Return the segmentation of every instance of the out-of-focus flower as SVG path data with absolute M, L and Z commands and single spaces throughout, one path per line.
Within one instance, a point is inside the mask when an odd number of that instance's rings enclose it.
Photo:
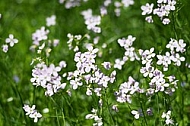
M 51 16 L 46 18 L 46 25 L 48 26 L 52 26 L 56 24 L 56 16 L 54 15 Z
M 30 106 L 25 104 L 23 108 L 26 113 L 27 116 L 28 114 L 30 118 L 34 118 L 34 120 L 35 123 L 39 120 L 37 119 L 42 117 L 42 116 L 39 112 L 38 113 L 36 109 L 35 111 L 35 105 L 32 105 L 32 107 L 28 107 Z
M 15 43 L 18 43 L 18 40 L 14 38 L 13 34 L 9 34 L 9 38 L 6 38 L 5 42 L 10 44 L 11 47 L 13 47 Z

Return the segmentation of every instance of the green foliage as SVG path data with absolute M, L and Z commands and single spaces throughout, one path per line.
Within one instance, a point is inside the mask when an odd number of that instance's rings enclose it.
M 186 126 L 190 125 L 190 91 L 190 75 L 189 68 L 185 67 L 185 62 L 190 63 L 190 22 L 189 10 L 190 3 L 186 0 L 177 0 L 177 10 L 171 13 L 170 18 L 172 22 L 168 25 L 163 25 L 159 18 L 155 17 L 153 25 L 144 21 L 144 16 L 142 16 L 140 7 L 146 3 L 153 1 L 147 0 L 140 1 L 136 0 L 134 5 L 121 9 L 121 14 L 119 17 L 115 16 L 113 3 L 107 8 L 108 15 L 103 15 L 100 26 L 103 32 L 96 34 L 86 29 L 83 17 L 80 13 L 84 10 L 91 8 L 94 15 L 98 15 L 100 7 L 104 2 L 100 0 L 90 0 L 80 6 L 69 9 L 66 8 L 56 0 L 0 0 L 0 12 L 3 16 L 0 20 L 0 45 L 2 46 L 9 34 L 13 34 L 20 41 L 6 53 L 0 50 L 0 126 L 20 126 L 24 125 L 31 126 L 39 125 L 44 126 L 88 126 L 93 124 L 93 120 L 88 120 L 84 117 L 91 112 L 92 108 L 98 109 L 97 114 L 101 116 L 105 126 L 129 126 L 152 125 L 161 126 L 165 124 L 161 117 L 162 113 L 172 109 L 172 117 L 179 126 Z M 56 15 L 56 25 L 49 27 L 50 33 L 48 37 L 50 40 L 58 39 L 61 41 L 57 47 L 53 47 L 50 57 L 41 56 L 48 65 L 54 63 L 56 66 L 62 60 L 66 61 L 68 66 L 61 72 L 68 72 L 76 69 L 74 58 L 75 53 L 68 49 L 67 40 L 68 42 L 67 33 L 75 35 L 79 34 L 83 36 L 87 34 L 92 38 L 99 36 L 99 42 L 96 46 L 102 52 L 102 56 L 96 58 L 96 63 L 105 74 L 109 75 L 111 72 L 104 69 L 101 64 L 106 60 L 114 64 L 116 58 L 121 58 L 124 54 L 125 50 L 121 48 L 117 42 L 118 39 L 131 35 L 136 37 L 134 44 L 135 49 L 141 49 L 145 50 L 154 47 L 156 54 L 164 54 L 167 50 L 165 47 L 171 38 L 182 39 L 186 42 L 186 51 L 183 55 L 187 60 L 179 67 L 172 66 L 166 73 L 167 76 L 174 74 L 179 81 L 178 88 L 175 93 L 171 96 L 162 93 L 158 93 L 151 97 L 139 94 L 134 95 L 132 104 L 126 103 L 117 103 L 114 93 L 118 90 L 121 83 L 128 81 L 128 77 L 131 76 L 143 87 L 148 87 L 148 79 L 145 79 L 139 71 L 142 65 L 139 61 L 127 61 L 121 70 L 117 70 L 116 81 L 103 90 L 101 97 L 95 95 L 89 96 L 85 95 L 86 91 L 86 85 L 81 86 L 77 90 L 73 90 L 69 85 L 69 81 L 65 78 L 61 80 L 67 83 L 67 88 L 60 91 L 51 97 L 44 96 L 45 88 L 33 86 L 30 81 L 32 72 L 34 65 L 30 65 L 33 59 L 39 57 L 29 49 L 32 44 L 32 34 L 43 26 L 47 28 L 45 19 L 52 15 Z M 36 105 L 36 109 L 44 116 L 36 123 L 26 115 L 23 109 L 24 104 Z M 131 112 L 133 110 L 137 110 L 141 108 L 145 116 L 136 121 Z M 93 43 L 93 39 L 89 40 L 85 38 L 78 43 L 82 53 L 87 50 L 84 47 L 84 43 Z M 153 115 L 148 117 L 145 113 L 148 107 L 153 108 Z M 112 110 L 112 105 L 118 105 L 119 113 Z M 44 108 L 48 108 L 50 113 L 42 113 Z M 100 98 L 103 102 L 102 108 L 99 104 Z M 102 46 L 105 42 L 107 46 L 105 50 Z M 14 98 L 10 102 L 8 98 Z M 18 77 L 18 82 L 14 79 Z M 71 97 L 67 94 L 71 92 Z

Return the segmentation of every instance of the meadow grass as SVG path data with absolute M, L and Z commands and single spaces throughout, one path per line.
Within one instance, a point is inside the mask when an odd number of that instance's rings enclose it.
M 156 14 L 152 14 L 154 22 L 150 23 L 146 22 L 141 7 L 147 3 L 154 3 L 154 9 L 158 1 L 144 0 L 134 0 L 134 3 L 127 7 L 122 4 L 118 7 L 120 10 L 120 15 L 116 17 L 114 2 L 122 2 L 122 0 L 112 0 L 109 6 L 105 5 L 106 0 L 78 0 L 80 5 L 68 8 L 64 6 L 72 0 L 67 0 L 62 4 L 57 0 L 0 0 L 0 38 L 1 46 L 8 44 L 6 40 L 11 33 L 18 42 L 13 47 L 9 47 L 7 53 L 1 47 L 0 56 L 0 126 L 20 126 L 24 125 L 29 126 L 87 126 L 95 125 L 114 126 L 156 126 L 173 125 L 186 126 L 190 125 L 190 95 L 189 91 L 190 87 L 190 57 L 189 59 L 190 51 L 189 47 L 190 41 L 190 21 L 189 10 L 190 3 L 186 0 L 176 0 L 175 10 L 171 11 L 169 15 L 170 23 L 166 25 L 163 24 L 161 19 Z M 88 9 L 92 9 L 92 15 L 88 14 L 87 16 L 100 16 L 101 20 L 95 25 L 102 30 L 99 32 L 88 29 L 85 18 L 81 13 Z M 43 25 L 49 32 L 46 39 L 39 40 L 39 45 L 35 45 L 32 38 L 36 30 L 40 30 Z M 175 44 L 173 51 L 165 46 L 171 41 L 171 37 L 176 42 L 183 40 L 186 46 L 178 48 Z M 51 26 L 47 26 L 46 18 L 53 15 L 56 15 L 56 24 Z M 23 110 L 24 105 L 36 105 L 36 109 L 26 116 L 27 111 Z M 154 83 L 150 83 L 156 75 L 155 76 L 156 68 L 164 77 L 158 78 Z M 38 111 L 42 115 L 36 123 L 32 118 L 33 113 Z M 170 53 L 170 56 L 163 60 L 167 65 L 158 62 L 160 57 L 166 55 L 166 51 Z M 69 33 L 75 36 L 71 47 L 68 43 L 69 39 L 68 34 Z M 59 65 L 60 61 L 66 61 L 66 67 L 62 67 L 61 70 L 57 70 Z M 36 81 L 41 77 L 33 76 L 38 72 L 45 76 L 40 82 Z M 104 6 L 107 11 L 105 15 L 100 15 L 100 8 Z M 123 63 L 120 70 L 115 59 L 120 59 L 119 63 Z M 154 48 L 155 57 L 147 52 Z M 178 53 L 185 61 L 176 59 Z M 58 45 L 52 45 L 55 39 L 59 41 Z M 110 76 L 113 71 L 116 72 L 115 78 Z M 175 77 L 171 81 L 166 77 Z M 30 49 L 33 44 L 35 47 L 33 51 Z M 81 38 L 77 39 L 76 35 L 81 35 Z M 51 71 L 47 77 L 45 72 Z M 47 80 L 44 85 L 41 82 L 46 79 Z M 144 65 L 143 56 L 147 61 Z M 165 66 L 169 70 L 162 70 Z M 130 34 L 134 40 L 129 39 Z M 160 78 L 164 79 L 158 84 Z M 74 50 L 76 46 L 80 50 Z M 102 63 L 108 63 L 105 67 Z M 37 79 L 31 82 L 31 78 Z M 57 92 L 52 86 L 56 86 Z M 150 67 L 155 70 L 151 72 Z M 92 25 L 93 21 L 87 25 Z M 45 42 L 45 47 L 41 46 Z M 131 53 L 129 49 L 134 49 Z M 39 63 L 43 67 L 38 67 Z M 149 72 L 145 76 L 146 70 Z M 151 94 L 149 89 L 154 92 Z M 97 39 L 98 43 L 94 43 Z M 53 68 L 52 64 L 57 68 Z M 47 79 L 50 76 L 51 80 Z M 112 83 L 111 79 L 115 80 Z

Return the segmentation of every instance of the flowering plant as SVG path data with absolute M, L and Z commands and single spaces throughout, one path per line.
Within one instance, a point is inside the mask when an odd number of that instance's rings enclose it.
M 190 41 L 189 34 L 190 33 L 189 24 L 190 20 L 187 15 L 189 10 L 188 2 L 184 0 L 158 0 L 154 1 L 146 0 L 139 1 L 131 0 L 105 0 L 101 1 L 85 0 L 61 0 L 44 2 L 42 1 L 27 1 L 17 0 L 8 8 L 6 2 L 0 0 L 0 24 L 1 44 L 0 77 L 1 105 L 0 125 L 44 125 L 83 125 L 94 126 L 111 125 L 115 126 L 126 125 L 188 125 L 190 120 L 189 113 L 189 94 L 190 72 L 189 45 Z

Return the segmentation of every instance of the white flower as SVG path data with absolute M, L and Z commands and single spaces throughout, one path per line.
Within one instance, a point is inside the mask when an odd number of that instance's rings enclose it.
M 49 30 L 46 30 L 44 26 L 42 27 L 40 28 L 42 29 L 37 29 L 36 32 L 32 34 L 32 38 L 34 46 L 35 45 L 39 45 L 39 42 L 43 40 L 47 40 L 48 36 L 47 36 L 49 32 Z
M 47 17 L 46 20 L 46 25 L 48 26 L 52 26 L 56 24 L 56 20 L 55 22 L 56 18 L 56 16 L 54 15 L 50 16 L 52 17 Z
M 115 61 L 114 68 L 118 68 L 117 69 L 121 70 L 123 65 L 124 65 L 125 62 L 123 60 L 117 59 Z
M 134 115 L 135 119 L 139 119 L 140 115 L 138 111 L 134 110 L 133 110 L 130 112 Z
M 109 70 L 111 67 L 111 63 L 109 62 L 103 62 L 102 65 L 103 65 L 105 69 Z
M 30 115 L 30 114 L 34 113 L 35 109 L 35 105 L 32 105 L 31 109 L 28 104 L 27 106 L 26 103 L 23 108 L 25 110 L 26 114 L 26 115 Z
M 62 68 L 66 68 L 67 65 L 65 61 L 60 61 L 59 66 Z
M 175 0 L 170 1 L 172 0 L 169 0 L 168 3 L 168 4 L 170 8 L 170 10 L 174 11 L 175 10 L 175 6 L 176 2 Z
M 168 18 L 164 18 L 162 22 L 164 25 L 169 24 L 170 23 L 170 19 Z
M 161 117 L 164 118 L 165 118 L 169 119 L 171 115 L 171 111 L 166 112 L 168 113 L 163 112 Z
M 129 7 L 129 6 L 134 4 L 134 0 L 122 0 L 121 2 L 124 6 L 125 7 Z
M 183 39 L 181 39 L 177 42 L 179 43 L 176 45 L 176 52 L 184 52 L 185 51 L 186 43 L 185 44 Z
M 35 105 L 32 105 L 31 109 L 28 104 L 27 106 L 26 103 L 23 108 L 26 113 L 27 116 L 28 114 L 30 118 L 34 118 L 34 122 L 37 122 L 39 117 L 40 118 L 43 116 L 35 110 Z
M 181 65 L 181 61 L 185 61 L 185 57 L 180 57 L 180 56 L 177 52 L 176 55 L 175 53 L 173 57 L 172 55 L 172 61 L 175 62 L 175 65 L 180 66 Z
M 15 40 L 13 34 L 9 34 L 9 38 L 6 38 L 5 42 L 10 44 L 11 47 L 13 47 L 15 43 L 18 43 L 18 40 L 16 38 Z
M 170 109 L 167 113 L 163 112 L 161 117 L 166 119 L 165 122 L 167 125 L 172 124 L 173 124 L 173 120 L 171 118 L 171 113 Z
M 34 119 L 35 124 L 38 120 L 38 118 L 41 118 L 43 116 L 41 114 L 36 111 L 28 116 L 31 118 L 35 118 Z
M 145 77 L 149 76 L 151 79 L 153 77 L 154 67 L 150 66 L 150 64 L 146 64 L 146 67 L 142 67 L 140 70 L 140 71 L 143 75 Z
M 152 16 L 148 16 L 144 19 L 149 23 L 153 23 L 153 21 Z
M 59 0 L 59 3 L 62 4 L 63 4 L 65 0 Z
M 9 45 L 5 44 L 1 46 L 3 47 L 2 48 L 3 52 L 5 52 L 5 54 L 8 50 L 8 46 Z
M 77 78 L 74 79 L 76 80 L 70 80 L 70 84 L 71 84 L 74 90 L 75 90 L 79 87 L 77 86 L 82 86 L 83 83 Z
M 176 48 L 178 44 L 177 40 L 176 40 L 172 38 L 170 38 L 170 42 L 166 45 L 166 48 L 169 48 L 173 53 L 174 49 L 175 48 Z
M 131 46 L 132 46 L 133 42 L 135 41 L 136 37 L 134 37 L 131 35 L 130 34 L 126 40 L 126 38 L 118 39 L 118 42 L 121 47 L 127 48 Z
M 144 5 L 142 6 L 141 7 L 142 12 L 143 10 L 142 15 L 151 14 L 153 9 L 154 4 L 152 3 L 153 4 L 146 3 L 145 7 Z

